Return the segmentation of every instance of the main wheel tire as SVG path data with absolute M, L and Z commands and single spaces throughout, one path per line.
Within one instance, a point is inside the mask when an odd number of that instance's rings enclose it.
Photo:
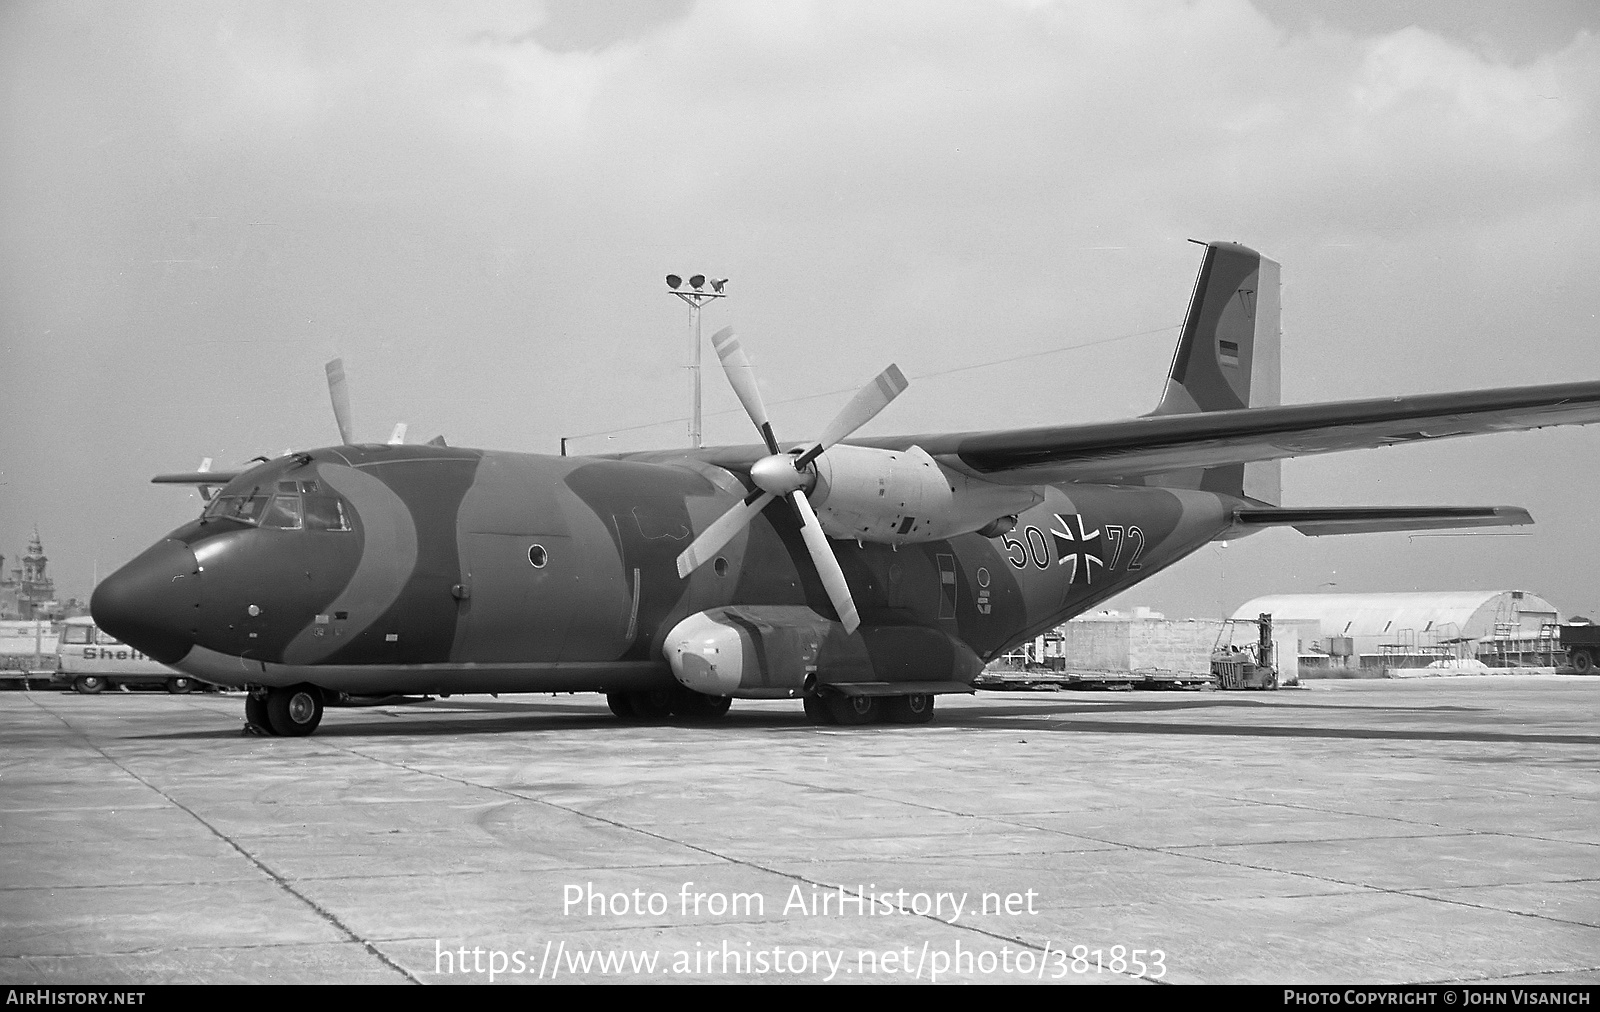
M 74 687 L 77 692 L 84 694 L 97 694 L 104 690 L 107 684 L 103 677 L 95 675 L 81 675 L 74 680 Z
M 719 718 L 726 714 L 731 706 L 731 697 L 709 695 L 681 687 L 674 694 L 672 702 L 672 713 L 676 716 L 691 720 L 710 720 Z
M 607 704 L 612 713 L 621 720 L 630 721 L 635 718 L 629 698 L 629 694 L 617 692 L 606 693 Z
M 267 718 L 272 731 L 279 736 L 306 736 L 314 732 L 320 723 L 325 709 L 321 691 L 308 683 L 286 688 L 272 688 L 267 695 Z
M 808 694 L 803 697 L 804 711 L 809 723 L 822 726 L 833 725 L 835 721 L 833 713 L 826 700 L 817 694 Z
M 166 681 L 166 688 L 169 693 L 176 694 L 185 694 L 194 690 L 195 686 L 194 680 L 185 676 L 174 676 Z
M 668 690 L 654 690 L 652 691 L 629 693 L 629 701 L 635 720 L 650 722 L 663 721 L 673 714 L 673 694 Z
M 245 700 L 245 714 L 247 723 L 269 734 L 274 734 L 267 712 L 267 697 L 247 694 Z
M 890 697 L 884 701 L 884 717 L 889 723 L 906 724 L 925 724 L 932 720 L 935 697 L 931 694 L 913 694 L 904 696 Z
M 859 726 L 873 723 L 881 719 L 883 714 L 883 707 L 879 697 L 834 695 L 826 700 L 837 724 L 849 726 Z
M 1574 651 L 1572 657 L 1572 665 L 1575 671 L 1580 674 L 1591 674 L 1595 669 L 1595 662 L 1591 653 L 1586 650 Z

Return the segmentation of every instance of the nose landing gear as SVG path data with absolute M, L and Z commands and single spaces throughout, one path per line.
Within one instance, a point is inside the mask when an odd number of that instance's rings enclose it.
M 249 728 L 275 736 L 308 736 L 319 726 L 324 710 L 323 691 L 309 683 L 288 687 L 252 688 L 246 699 L 246 721 Z

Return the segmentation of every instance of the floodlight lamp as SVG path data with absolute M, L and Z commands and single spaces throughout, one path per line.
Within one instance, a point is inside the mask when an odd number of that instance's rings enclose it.
M 666 282 L 669 288 L 675 290 L 682 284 L 682 280 L 678 275 L 672 274 L 666 275 Z
M 725 285 L 728 279 L 724 278 L 725 279 L 714 279 L 710 282 L 713 289 L 718 294 L 722 293 L 724 285 Z
M 706 280 L 704 275 L 697 274 L 691 277 L 689 280 L 690 285 L 697 290 L 702 288 Z

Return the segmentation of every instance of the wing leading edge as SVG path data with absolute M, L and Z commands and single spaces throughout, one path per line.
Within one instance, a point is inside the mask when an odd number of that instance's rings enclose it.
M 1025 484 L 1071 481 L 1130 483 L 1179 470 L 1401 444 L 1456 436 L 1600 422 L 1600 382 L 1585 382 L 1301 405 L 1257 407 L 1189 414 L 1155 415 L 1120 421 L 1011 430 L 861 440 L 861 444 L 895 450 L 917 445 L 934 456 L 996 483 Z

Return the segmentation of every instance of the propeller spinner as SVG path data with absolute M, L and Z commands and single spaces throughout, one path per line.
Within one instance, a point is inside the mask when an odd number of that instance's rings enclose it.
M 808 467 L 817 457 L 867 423 L 909 386 L 898 366 L 891 365 L 861 389 L 825 429 L 819 441 L 797 455 L 781 452 L 761 397 L 753 369 L 730 326 L 713 335 L 713 344 L 735 393 L 764 440 L 770 454 L 751 466 L 750 476 L 757 489 L 713 523 L 678 557 L 678 573 L 685 578 L 717 553 L 755 518 L 774 497 L 787 497 L 800 520 L 802 536 L 815 567 L 847 633 L 853 633 L 860 622 L 842 570 L 806 494 L 816 480 Z

